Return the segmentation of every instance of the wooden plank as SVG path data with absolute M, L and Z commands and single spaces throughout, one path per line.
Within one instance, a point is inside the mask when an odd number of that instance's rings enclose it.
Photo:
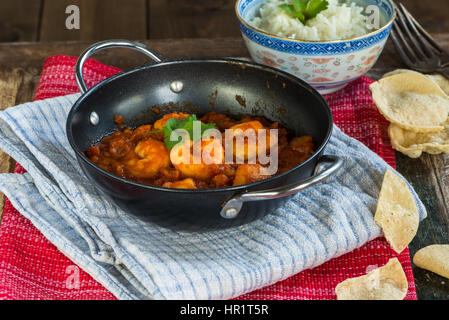
M 0 21 L 4 22 L 6 26 L 0 27 L 0 31 L 3 27 L 4 29 L 2 33 L 4 35 L 3 40 L 0 36 L 0 41 L 34 41 L 38 40 L 38 36 L 40 13 L 43 0 L 2 0 L 0 3 Z M 17 37 L 14 36 L 10 33 L 17 32 Z M 12 29 L 8 29 L 9 26 Z
M 0 70 L 6 70 L 11 68 L 11 66 L 25 68 L 41 68 L 45 59 L 52 55 L 63 54 L 75 56 L 79 56 L 85 49 L 93 43 L 92 41 L 86 41 L 82 42 L 56 42 L 43 45 L 38 43 L 28 43 L 0 44 Z M 248 56 L 247 50 L 242 39 L 238 38 L 236 39 L 223 39 L 219 41 L 208 39 L 192 39 L 141 41 L 148 46 L 156 50 L 161 53 L 168 59 L 184 57 L 235 57 Z M 94 58 L 104 63 L 116 66 L 120 68 L 125 69 L 143 64 L 148 62 L 148 58 L 139 53 L 135 53 L 127 49 L 111 49 L 97 53 Z
M 194 1 L 188 0 L 149 0 L 149 39 L 176 38 L 207 38 L 238 37 L 240 33 L 237 20 L 234 11 L 235 0 L 218 0 L 214 1 L 206 0 L 198 0 Z
M 127 0 L 125 6 L 125 2 L 121 0 L 45 0 L 43 10 L 40 34 L 40 41 L 60 41 L 83 40 L 98 40 L 119 38 L 134 39 L 147 39 L 147 4 L 146 0 Z M 68 16 L 65 12 L 68 5 L 77 5 L 80 10 L 80 29 L 67 30 L 65 22 Z
M 28 68 L 24 69 L 20 68 L 14 68 L 9 71 L 0 71 L 0 110 L 4 110 L 9 107 L 27 102 L 33 99 L 40 75 L 40 68 Z M 12 173 L 14 170 L 16 162 L 7 154 L 0 150 L 0 173 Z M 0 192 L 0 225 L 4 209 L 5 195 Z
M 414 0 L 405 0 L 401 1 L 397 1 L 396 3 L 402 2 L 407 9 L 420 23 L 428 32 L 432 33 L 447 32 L 449 29 L 449 21 L 448 17 L 449 11 L 449 1 L 445 0 L 434 0 L 430 1 Z
M 0 72 L 0 110 L 3 110 L 11 106 L 15 105 L 17 96 L 21 85 L 23 81 L 23 71 L 19 69 L 15 69 L 10 72 Z M 9 157 L 9 155 L 0 150 L 0 173 L 9 173 L 13 171 L 15 163 L 13 159 Z M 0 193 L 0 221 L 3 214 L 4 204 L 5 198 L 4 194 Z
M 194 1 L 184 0 L 129 0 L 125 2 L 120 0 L 2 0 L 0 4 L 0 21 L 12 27 L 13 31 L 7 29 L 0 25 L 0 38 L 2 34 L 8 39 L 14 39 L 14 30 L 19 29 L 19 41 L 35 41 L 42 34 L 44 41 L 81 40 L 115 38 L 119 37 L 136 39 L 161 38 L 207 37 L 211 38 L 230 37 L 238 36 L 239 32 L 234 10 L 234 0 L 198 0 Z M 449 20 L 447 16 L 449 9 L 449 2 L 445 0 L 434 0 L 430 2 L 425 2 L 418 0 L 404 0 L 403 2 L 409 10 L 422 24 L 429 32 L 442 32 L 449 29 Z M 70 4 L 80 5 L 83 28 L 78 31 L 65 29 L 65 7 Z M 40 31 L 40 24 L 41 12 L 43 25 Z M 45 1 L 45 11 L 43 6 Z
M 218 40 L 206 39 L 193 39 L 161 40 L 141 41 L 146 45 L 160 52 L 168 59 L 172 59 L 182 57 L 213 57 L 226 56 L 231 57 L 248 56 L 247 50 L 241 37 L 233 39 L 222 39 Z M 58 42 L 41 45 L 37 43 L 28 43 L 0 44 L 0 67 L 2 70 L 10 68 L 12 66 L 26 68 L 30 67 L 41 68 L 43 61 L 49 56 L 59 54 L 64 54 L 77 56 L 86 48 L 94 42 L 90 41 L 84 41 L 82 42 Z M 146 58 L 139 54 L 130 54 L 128 50 L 122 49 L 112 49 L 98 53 L 95 57 L 103 62 L 123 68 L 129 68 L 147 62 Z M 379 60 L 369 74 L 372 78 L 377 78 L 388 71 L 396 68 L 405 67 L 398 58 L 394 48 L 390 40 Z M 449 34 L 433 34 L 437 41 L 443 46 L 449 48 Z
M 421 223 L 416 236 L 409 247 L 411 257 L 413 257 L 416 251 L 430 244 L 449 244 L 449 179 L 448 175 L 449 155 L 431 155 L 425 154 L 417 159 L 412 159 L 397 152 L 397 169 L 411 184 L 423 202 L 428 212 L 428 217 Z M 417 291 L 418 299 L 434 299 L 449 300 L 449 287 L 447 284 L 447 280 L 435 274 L 417 267 L 413 263 L 413 270 Z
M 233 39 L 222 39 L 218 40 L 208 39 L 172 39 L 141 41 L 146 45 L 160 52 L 168 59 L 172 59 L 182 57 L 248 57 L 248 52 L 240 36 Z M 42 45 L 38 43 L 26 43 L 0 44 L 0 70 L 11 68 L 11 66 L 25 68 L 32 67 L 41 68 L 44 60 L 51 55 L 62 54 L 77 56 L 85 49 L 95 41 L 82 41 L 80 42 L 55 42 Z M 95 58 L 105 63 L 117 66 L 121 68 L 128 68 L 142 64 L 147 62 L 147 58 L 138 53 L 130 55 L 130 51 L 125 49 L 112 49 L 96 54 Z M 387 45 L 380 58 L 368 75 L 374 78 L 378 78 L 386 72 L 396 68 L 405 67 L 399 59 L 391 41 L 388 41 Z M 436 40 L 444 47 L 449 48 L 449 33 L 443 33 L 439 34 L 433 34 Z

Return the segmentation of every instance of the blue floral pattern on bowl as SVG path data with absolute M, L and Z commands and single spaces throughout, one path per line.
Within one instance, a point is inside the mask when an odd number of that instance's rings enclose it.
M 257 62 L 274 67 L 290 73 L 306 81 L 322 93 L 328 93 L 333 92 L 343 87 L 348 83 L 366 73 L 374 65 L 382 51 L 390 33 L 395 12 L 390 0 L 358 0 L 363 6 L 374 5 L 378 7 L 386 22 L 383 27 L 366 35 L 352 39 L 337 41 L 323 41 L 317 42 L 293 40 L 270 35 L 249 25 L 245 20 L 266 0 L 239 0 L 236 4 L 236 10 L 242 34 L 251 56 Z

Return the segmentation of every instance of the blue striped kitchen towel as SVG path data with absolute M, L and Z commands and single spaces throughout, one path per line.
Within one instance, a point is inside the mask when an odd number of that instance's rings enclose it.
M 103 198 L 82 173 L 66 137 L 65 128 L 67 114 L 79 95 L 70 95 L 21 105 L 0 112 L 0 147 L 15 159 L 27 170 L 26 174 L 0 174 L 0 190 L 5 193 L 16 209 L 33 223 L 55 246 L 120 299 L 225 299 L 232 298 L 287 278 L 305 269 L 311 268 L 350 251 L 381 235 L 381 230 L 372 219 L 384 173 L 390 167 L 379 157 L 358 141 L 349 137 L 336 128 L 325 153 L 341 156 L 344 160 L 344 168 L 329 180 L 303 192 L 289 201 L 274 214 L 246 225 L 230 229 L 203 233 L 186 233 L 168 230 L 146 222 L 127 214 Z M 421 219 L 426 216 L 425 208 L 413 190 Z

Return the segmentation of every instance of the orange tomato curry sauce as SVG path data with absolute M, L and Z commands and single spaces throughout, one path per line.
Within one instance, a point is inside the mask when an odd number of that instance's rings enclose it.
M 132 129 L 127 127 L 122 116 L 116 115 L 113 121 L 120 127 L 118 131 L 102 139 L 100 143 L 89 148 L 86 154 L 91 161 L 101 168 L 120 177 L 146 184 L 170 188 L 195 189 L 219 188 L 246 184 L 262 180 L 272 176 L 263 174 L 263 166 L 257 162 L 256 164 L 228 164 L 224 163 L 220 164 L 173 164 L 170 159 L 170 152 L 164 144 L 164 136 L 163 132 L 149 133 L 162 129 L 169 118 L 182 119 L 189 115 L 184 113 L 171 113 L 164 116 L 153 124 L 148 124 Z M 245 116 L 238 120 L 229 117 L 225 114 L 210 112 L 198 119 L 204 123 L 214 123 L 217 129 L 224 133 L 225 129 L 248 128 L 261 129 L 278 129 L 278 169 L 275 175 L 279 174 L 297 166 L 309 158 L 314 153 L 314 145 L 311 136 L 295 137 L 276 122 L 271 122 L 261 117 Z

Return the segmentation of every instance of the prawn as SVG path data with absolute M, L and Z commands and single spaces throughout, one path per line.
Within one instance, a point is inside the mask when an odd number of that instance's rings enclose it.
M 197 189 L 196 185 L 193 179 L 189 178 L 183 180 L 172 182 L 167 182 L 162 185 L 162 187 L 170 188 L 185 189 Z
M 182 145 L 174 147 L 171 152 L 170 155 L 171 160 L 175 168 L 181 172 L 183 176 L 201 180 L 208 180 L 222 171 L 222 165 L 224 161 L 224 149 L 220 140 L 211 138 L 209 139 L 204 139 L 194 143 L 200 143 L 201 156 L 200 163 L 194 163 L 193 148 L 194 144 L 188 140 L 183 143 L 190 143 L 190 148 Z M 186 150 L 190 150 L 189 155 L 184 156 L 183 152 Z
M 251 183 L 266 179 L 270 177 L 265 173 L 266 169 L 262 166 L 258 164 L 241 164 L 237 168 L 233 183 L 234 186 L 242 185 Z
M 163 142 L 150 138 L 140 141 L 137 145 L 134 150 L 136 156 L 126 162 L 126 167 L 128 171 L 136 177 L 143 178 L 154 178 L 158 174 L 161 169 L 169 167 L 170 163 L 170 155 Z
M 262 123 L 256 120 L 238 124 L 231 127 L 230 130 L 232 130 L 235 138 L 233 149 L 236 160 L 239 161 L 251 159 L 255 160 L 258 153 L 258 144 L 262 142 L 262 138 L 258 136 L 261 129 L 266 131 L 265 137 L 266 149 L 267 152 L 272 147 L 272 143 L 270 143 L 270 134 L 269 130 L 266 130 Z M 238 142 L 243 136 L 244 142 L 243 148 L 237 146 Z M 251 141 L 250 136 L 254 135 L 255 140 Z

